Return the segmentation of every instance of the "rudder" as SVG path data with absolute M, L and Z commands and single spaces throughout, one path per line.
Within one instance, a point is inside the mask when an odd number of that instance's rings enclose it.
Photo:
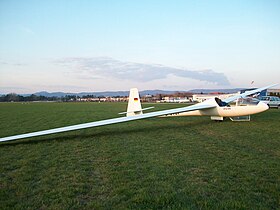
M 131 88 L 130 90 L 129 99 L 128 103 L 126 116 L 132 116 L 139 115 L 143 114 L 142 109 L 141 103 L 140 101 L 139 92 L 137 88 Z

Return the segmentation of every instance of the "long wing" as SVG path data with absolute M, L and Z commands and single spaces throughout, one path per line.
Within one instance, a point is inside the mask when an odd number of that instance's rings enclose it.
M 240 98 L 243 98 L 250 95 L 257 93 L 272 87 L 277 85 L 278 84 L 274 84 L 272 85 L 271 85 L 264 87 L 249 91 L 243 92 L 245 93 L 240 94 L 227 98 L 223 100 L 224 102 L 229 103 L 236 100 Z
M 106 125 L 125 122 L 130 121 L 143 119 L 148 118 L 171 114 L 196 110 L 207 109 L 211 108 L 216 107 L 216 105 L 202 104 L 197 104 L 191 106 L 166 110 L 148 113 L 140 115 L 128 117 L 123 117 L 104 120 L 93 122 L 75 125 L 58 128 L 46 130 L 35 132 L 24 134 L 0 138 L 0 142 L 10 141 L 19 139 L 32 137 L 63 132 L 76 130 L 81 129 Z

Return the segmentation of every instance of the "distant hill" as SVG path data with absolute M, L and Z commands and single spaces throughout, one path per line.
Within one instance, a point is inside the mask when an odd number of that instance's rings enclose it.
M 190 90 L 187 92 L 198 93 L 204 93 L 204 94 L 216 92 L 225 93 L 235 93 L 239 91 L 245 89 L 243 88 L 235 88 L 233 89 L 196 89 Z
M 67 95 L 73 95 L 83 97 L 81 96 L 89 95 L 93 95 L 97 97 L 101 97 L 103 96 L 107 97 L 120 96 L 127 96 L 129 95 L 129 91 L 114 91 L 94 92 L 87 92 L 75 93 L 55 92 L 50 92 L 43 91 L 39 92 L 33 93 L 38 96 L 55 97 L 64 97 Z M 230 93 L 235 93 L 239 91 L 244 88 L 237 88 L 233 89 L 195 89 L 187 91 L 179 91 L 159 90 L 148 90 L 140 91 L 140 95 L 147 95 L 166 94 L 173 94 L 177 92 L 182 92 L 201 93 L 209 93 L 213 92 Z
M 129 95 L 129 91 L 114 91 L 94 92 L 82 92 L 78 93 L 62 92 L 55 92 L 39 91 L 41 92 L 32 93 L 35 95 L 39 96 L 52 97 L 56 97 L 61 98 L 59 97 L 64 97 L 67 95 L 73 95 L 81 97 L 87 95 L 93 95 L 97 97 L 104 97 L 123 96 L 127 96 Z M 182 92 L 199 93 L 203 93 L 205 94 L 214 92 L 227 93 L 235 93 L 245 88 L 236 88 L 234 89 L 194 89 L 186 91 L 182 91 L 178 90 L 179 91 L 161 90 L 148 90 L 140 91 L 140 95 L 142 96 L 146 95 L 167 94 L 173 94 L 177 92 Z M 32 94 L 19 94 L 20 95 L 25 96 L 29 96 Z M 7 95 L 5 94 L 0 94 L 0 96 L 3 95 Z
M 101 97 L 103 96 L 107 97 L 120 96 L 127 96 L 129 95 L 129 91 L 113 91 L 95 92 L 89 92 L 73 93 L 55 92 L 50 92 L 43 91 L 39 92 L 33 93 L 38 96 L 55 97 L 64 97 L 67 95 L 73 95 L 83 97 L 81 96 L 89 95 L 93 95 L 97 97 Z M 146 95 L 167 94 L 171 94 L 179 91 L 172 91 L 158 90 L 143 90 L 145 91 L 140 91 L 140 95 Z M 180 91 L 181 92 L 187 92 L 185 91 Z

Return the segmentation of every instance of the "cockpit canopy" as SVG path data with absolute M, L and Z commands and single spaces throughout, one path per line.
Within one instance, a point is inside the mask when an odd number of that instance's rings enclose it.
M 244 98 L 239 98 L 237 101 L 237 105 L 256 105 L 261 101 L 256 98 L 248 97 Z
M 249 97 L 245 97 L 247 98 L 241 98 L 237 99 L 237 101 L 236 105 L 240 106 L 255 105 L 256 105 L 261 101 L 255 98 Z M 221 107 L 231 106 L 229 104 L 216 97 L 215 96 L 215 100 L 217 104 Z

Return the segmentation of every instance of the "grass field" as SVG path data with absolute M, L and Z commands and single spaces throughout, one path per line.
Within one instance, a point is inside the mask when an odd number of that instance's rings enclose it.
M 260 114 L 251 116 L 251 122 L 232 122 L 228 120 L 221 123 L 210 121 L 209 117 L 190 117 L 156 118 L 45 136 L 4 143 L 0 143 L 0 209 L 280 209 L 280 110 L 273 109 Z M 69 125 L 116 117 L 118 112 L 125 111 L 127 104 L 119 103 L 1 103 L 0 107 L 0 137 Z M 179 104 L 157 104 L 153 111 L 183 106 Z

